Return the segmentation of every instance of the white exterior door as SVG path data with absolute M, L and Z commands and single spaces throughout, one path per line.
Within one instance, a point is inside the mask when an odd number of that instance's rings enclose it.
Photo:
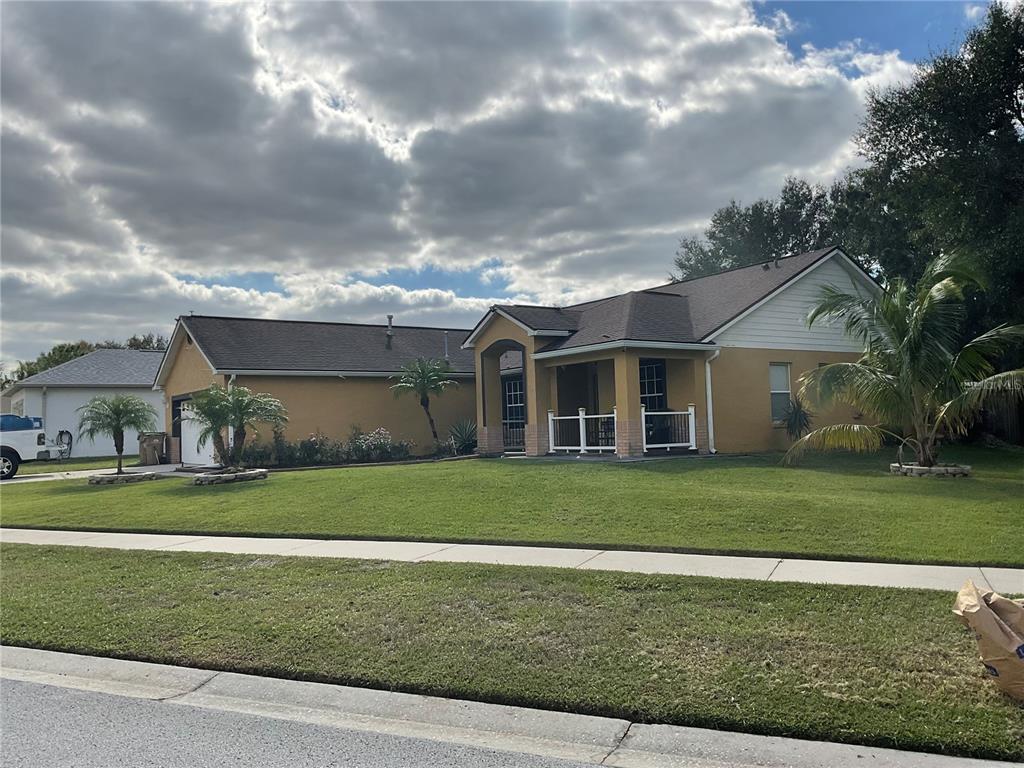
M 191 417 L 191 413 L 186 403 L 181 405 L 181 459 L 183 464 L 205 466 L 216 465 L 212 440 L 208 440 L 201 448 L 197 447 L 198 438 L 202 428 L 199 422 Z

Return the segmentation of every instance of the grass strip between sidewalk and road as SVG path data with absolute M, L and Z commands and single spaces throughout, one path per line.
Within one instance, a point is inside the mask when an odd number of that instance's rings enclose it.
M 1002 695 L 984 676 L 973 638 L 951 615 L 953 595 L 926 591 L 790 584 L 466 564 L 408 563 L 195 553 L 137 552 L 7 544 L 2 547 L 3 644 L 307 680 L 364 686 L 658 722 L 1011 760 L 1024 759 L 1024 708 Z
M 1024 567 L 1024 528 L 1021 524 L 1021 499 L 1024 492 L 1024 453 L 956 446 L 945 451 L 942 459 L 974 465 L 974 478 L 908 478 L 888 474 L 892 451 L 868 455 L 813 456 L 797 469 L 780 467 L 778 455 L 675 460 L 628 464 L 481 460 L 384 467 L 361 467 L 275 474 L 266 482 L 196 487 L 185 478 L 122 486 L 89 486 L 83 479 L 3 486 L 2 522 L 4 526 L 75 530 L 524 544 L 941 564 Z

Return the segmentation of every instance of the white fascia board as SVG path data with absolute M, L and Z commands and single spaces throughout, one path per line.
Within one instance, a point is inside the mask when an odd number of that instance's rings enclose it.
M 192 338 L 192 343 L 215 376 L 223 372 L 217 370 L 199 344 L 195 336 L 187 327 L 183 318 L 179 316 L 175 327 L 154 381 L 153 389 L 159 389 L 163 387 L 165 374 L 168 368 L 169 362 L 172 364 L 177 355 L 186 333 Z
M 632 348 L 664 350 L 693 350 L 712 351 L 719 348 L 715 343 L 693 343 L 648 341 L 627 339 L 588 345 L 563 350 L 535 353 L 531 355 L 531 359 L 544 359 L 602 351 Z
M 839 261 L 847 267 L 849 272 L 856 276 L 859 281 L 876 295 L 880 295 L 883 291 L 882 287 L 867 273 L 865 269 L 852 259 L 840 249 L 836 249 L 835 256 L 839 256 Z
M 169 340 L 155 378 L 153 387 L 154 389 L 161 388 L 165 382 L 165 374 L 168 369 L 170 360 L 177 355 L 177 351 L 181 344 L 182 336 L 184 332 L 181 328 L 181 321 L 179 317 Z
M 484 330 L 489 323 L 494 313 L 494 309 L 492 306 L 474 328 L 464 342 L 460 346 L 461 349 L 472 349 L 475 344 L 475 340 L 480 333 Z
M 877 284 L 866 274 L 862 268 L 853 261 L 839 248 L 834 248 L 805 270 L 795 275 L 770 293 L 725 324 L 716 329 L 702 339 L 702 341 L 710 341 L 736 324 L 778 295 L 836 256 L 841 256 L 840 260 L 860 276 L 863 282 L 877 292 L 881 290 Z
M 564 330 L 544 329 L 533 329 L 499 308 L 493 307 L 485 318 L 471 334 L 461 346 L 462 349 L 470 349 L 474 348 L 476 338 L 490 322 L 492 315 L 499 315 L 511 322 L 522 330 L 529 336 L 550 336 L 565 337 L 571 335 L 571 331 Z
M 288 376 L 311 377 L 371 377 L 386 378 L 401 375 L 403 371 L 355 371 L 341 370 L 335 371 L 313 370 L 281 370 L 259 369 L 224 369 L 216 372 L 220 374 L 240 376 Z M 454 378 L 472 378 L 475 374 L 466 372 L 449 372 L 448 375 Z

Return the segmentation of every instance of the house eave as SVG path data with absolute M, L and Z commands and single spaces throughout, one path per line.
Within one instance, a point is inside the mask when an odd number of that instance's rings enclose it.
M 177 322 L 166 349 L 152 386 L 154 390 L 163 388 L 166 382 L 166 378 L 182 343 L 182 334 L 189 334 L 193 344 L 214 375 L 220 374 L 198 342 L 194 334 L 188 327 L 184 317 L 178 317 Z
M 625 339 L 550 351 L 533 353 L 531 359 L 546 359 L 604 351 L 623 349 L 651 349 L 658 350 L 703 351 L 712 351 L 720 347 L 714 343 L 672 342 L 650 341 L 631 339 Z
M 475 340 L 491 321 L 495 315 L 501 316 L 521 329 L 529 336 L 568 337 L 574 332 L 566 330 L 544 329 L 532 328 L 496 306 L 492 306 L 484 317 L 473 330 L 461 346 L 462 349 L 475 349 Z
M 726 322 L 705 335 L 700 341 L 713 342 L 714 339 L 738 323 L 775 297 L 835 257 L 837 257 L 855 273 L 861 276 L 865 285 L 874 292 L 881 292 L 881 288 L 875 280 L 858 264 L 854 261 L 839 247 L 835 247 L 821 256 L 820 258 L 804 269 L 791 277 L 768 294 L 763 297 Z

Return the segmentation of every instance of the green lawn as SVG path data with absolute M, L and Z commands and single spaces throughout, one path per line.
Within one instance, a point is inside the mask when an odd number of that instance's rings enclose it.
M 111 468 L 117 467 L 117 455 L 101 457 L 73 458 L 63 461 L 33 461 L 20 465 L 18 475 L 50 473 Z M 136 456 L 127 456 L 124 460 L 124 466 L 130 466 L 137 464 L 138 460 Z
M 780 467 L 776 456 L 676 460 L 628 464 L 490 460 L 281 473 L 264 482 L 194 488 L 183 478 L 123 487 L 91 487 L 79 480 L 3 487 L 2 523 L 9 526 L 102 530 L 527 543 L 895 561 L 1023 566 L 1024 558 L 1024 454 L 960 447 L 944 456 L 973 464 L 977 474 L 971 478 L 907 478 L 888 475 L 889 455 L 815 457 L 798 469 Z
M 2 643 L 616 716 L 624 718 L 1007 759 L 1024 759 L 1024 709 L 1003 696 L 985 677 L 972 637 L 951 615 L 952 595 L 926 591 L 806 585 L 462 564 L 407 563 L 3 545 Z

